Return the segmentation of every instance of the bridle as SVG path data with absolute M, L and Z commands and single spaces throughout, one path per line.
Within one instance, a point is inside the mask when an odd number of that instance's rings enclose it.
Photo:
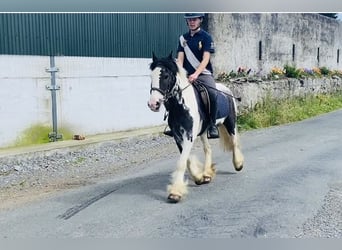
M 164 102 L 167 102 L 170 98 L 175 97 L 179 91 L 179 85 L 176 83 L 173 87 L 172 89 L 165 91 L 159 88 L 155 87 L 151 87 L 150 92 L 151 95 L 152 91 L 156 91 L 160 93 L 161 95 L 162 93 L 163 99 L 160 99 Z
M 156 91 L 160 93 L 163 97 L 163 99 L 161 99 L 162 102 L 167 103 L 169 100 L 170 99 L 177 96 L 178 94 L 179 96 L 182 92 L 183 91 L 191 85 L 190 83 L 185 87 L 182 90 L 180 87 L 179 83 L 180 79 L 176 76 L 176 80 L 172 88 L 171 89 L 163 90 L 162 89 L 157 87 L 152 87 L 151 85 L 150 92 L 151 95 L 152 91 Z

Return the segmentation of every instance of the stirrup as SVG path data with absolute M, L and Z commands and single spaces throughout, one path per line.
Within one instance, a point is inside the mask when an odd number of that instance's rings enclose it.
M 167 127 L 166 127 L 163 133 L 163 134 L 168 136 L 173 137 L 173 132 L 171 130 L 167 130 Z
M 215 139 L 219 138 L 219 131 L 216 125 L 213 125 L 209 127 L 207 131 L 207 138 L 210 139 Z

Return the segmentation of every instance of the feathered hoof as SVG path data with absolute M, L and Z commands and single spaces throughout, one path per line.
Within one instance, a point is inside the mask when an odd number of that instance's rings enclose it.
M 168 198 L 167 198 L 169 203 L 177 203 L 181 200 L 181 196 L 179 195 L 173 194 L 169 194 Z
M 196 186 L 197 185 L 201 185 L 210 183 L 212 179 L 210 176 L 202 176 L 204 177 L 200 180 L 195 181 Z

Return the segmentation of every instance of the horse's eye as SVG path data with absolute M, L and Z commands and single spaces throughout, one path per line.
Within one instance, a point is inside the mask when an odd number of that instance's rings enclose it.
M 168 79 L 169 77 L 170 76 L 166 75 L 165 74 L 164 79 Z

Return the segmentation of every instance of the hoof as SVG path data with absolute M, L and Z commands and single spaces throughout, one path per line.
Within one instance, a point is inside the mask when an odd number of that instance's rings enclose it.
M 236 171 L 241 171 L 243 169 L 243 165 L 240 166 L 235 168 Z
M 177 203 L 181 200 L 181 196 L 180 195 L 170 194 L 167 199 L 168 199 L 168 202 L 171 203 Z
M 198 181 L 195 181 L 195 184 L 198 185 L 207 184 L 211 182 L 212 178 L 209 176 L 203 176 L 202 180 Z

